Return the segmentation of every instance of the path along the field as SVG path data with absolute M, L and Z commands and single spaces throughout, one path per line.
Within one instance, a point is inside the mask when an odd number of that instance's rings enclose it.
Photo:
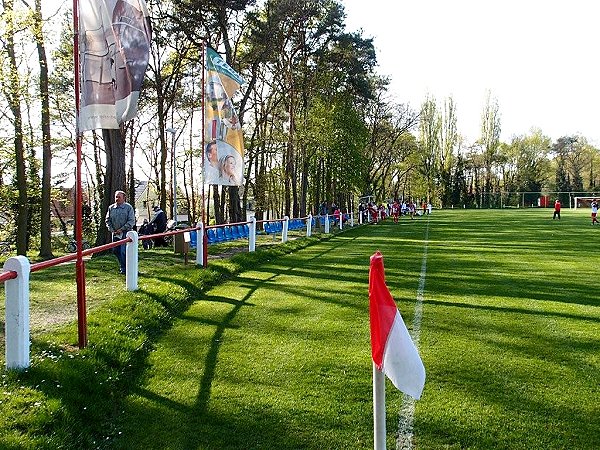
M 368 257 L 376 250 L 383 252 L 387 283 L 410 330 L 422 304 L 419 347 L 428 375 L 422 399 L 414 404 L 414 446 L 419 449 L 440 448 L 599 448 L 600 301 L 595 284 L 597 278 L 594 249 L 590 247 L 600 230 L 589 226 L 585 214 L 564 214 L 562 222 L 552 221 L 546 211 L 437 211 L 428 219 L 392 221 L 353 230 L 245 273 L 200 297 L 164 337 L 150 357 L 146 381 L 128 399 L 118 424 L 120 448 L 225 449 L 372 449 L 372 398 L 368 311 Z M 394 448 L 399 419 L 404 412 L 402 395 L 387 384 L 388 448 Z

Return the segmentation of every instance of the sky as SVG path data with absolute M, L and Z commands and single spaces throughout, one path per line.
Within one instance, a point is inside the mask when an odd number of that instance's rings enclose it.
M 342 0 L 346 10 L 347 31 L 363 30 L 363 37 L 373 37 L 379 65 L 376 72 L 391 78 L 391 93 L 397 102 L 409 104 L 417 110 L 428 95 L 435 98 L 438 105 L 442 106 L 445 99 L 452 96 L 456 106 L 458 131 L 467 139 L 466 144 L 472 143 L 480 136 L 481 118 L 488 90 L 498 102 L 502 130 L 501 140 L 507 142 L 514 136 L 529 134 L 532 128 L 538 128 L 554 141 L 561 136 L 579 135 L 586 137 L 591 144 L 600 147 L 600 26 L 600 3 L 593 0 L 547 1 L 529 0 Z

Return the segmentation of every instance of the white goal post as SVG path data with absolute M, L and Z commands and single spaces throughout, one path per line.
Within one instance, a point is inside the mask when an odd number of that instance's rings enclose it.
M 574 197 L 574 207 L 575 209 L 580 208 L 590 208 L 593 200 L 597 200 L 600 199 L 600 195 L 595 197 L 589 196 L 578 196 Z

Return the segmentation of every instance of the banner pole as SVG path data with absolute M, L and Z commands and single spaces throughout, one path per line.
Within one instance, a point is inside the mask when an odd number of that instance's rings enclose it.
M 73 18 L 74 40 L 73 44 L 74 62 L 74 74 L 75 104 L 76 114 L 75 121 L 76 143 L 76 188 L 75 211 L 75 238 L 77 247 L 76 270 L 77 296 L 78 328 L 78 345 L 80 349 L 87 346 L 86 294 L 85 291 L 85 267 L 82 254 L 82 206 L 83 202 L 82 191 L 82 141 L 79 122 L 80 100 L 80 69 L 79 46 L 79 23 L 78 0 L 73 0 Z
M 205 41 L 202 41 L 202 55 L 201 100 L 201 117 L 202 115 L 201 124 L 202 128 L 201 135 L 201 146 L 202 150 L 201 155 L 202 167 L 201 165 L 202 173 L 202 218 L 203 228 L 205 231 L 209 219 L 206 215 L 205 192 L 205 111 L 205 88 L 206 76 L 205 78 L 206 70 L 206 45 Z M 206 231 L 202 235 L 203 256 L 202 265 L 205 269 L 207 267 L 208 245 Z M 197 245 L 200 245 L 199 241 Z
M 373 393 L 374 427 L 374 450 L 386 450 L 386 421 L 385 398 L 385 377 L 383 372 L 379 371 L 373 362 Z

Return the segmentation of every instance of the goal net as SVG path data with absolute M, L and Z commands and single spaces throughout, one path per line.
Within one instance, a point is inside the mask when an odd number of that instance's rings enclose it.
M 600 198 L 600 196 L 596 197 L 586 196 L 578 196 L 574 197 L 574 207 L 575 209 L 580 208 L 591 208 L 591 205 L 592 201 L 597 200 L 597 202 Z

